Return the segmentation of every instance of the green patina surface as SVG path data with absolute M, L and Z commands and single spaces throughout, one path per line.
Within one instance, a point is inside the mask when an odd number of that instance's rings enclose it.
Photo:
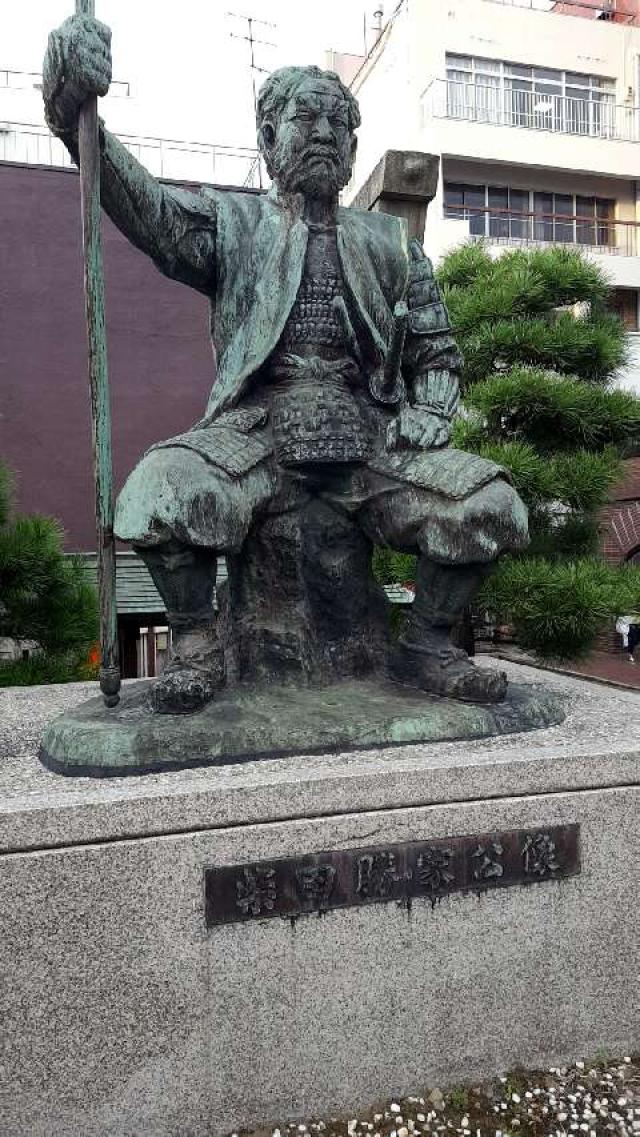
M 514 694 L 502 705 L 507 677 L 495 670 L 477 669 L 449 637 L 497 557 L 527 543 L 527 513 L 500 465 L 447 447 L 459 400 L 460 357 L 431 263 L 398 216 L 341 207 L 338 195 L 350 178 L 361 117 L 356 100 L 337 75 L 314 67 L 284 67 L 267 77 L 255 106 L 258 145 L 273 185 L 265 195 L 204 186 L 197 190 L 169 185 L 153 177 L 95 117 L 95 97 L 106 94 L 111 78 L 110 30 L 85 13 L 72 18 L 51 34 L 42 70 L 46 120 L 82 167 L 85 204 L 94 217 L 85 241 L 90 315 L 101 580 L 112 579 L 113 534 L 103 485 L 108 485 L 108 410 L 98 250 L 88 238 L 97 234 L 98 172 L 101 205 L 123 234 L 167 275 L 208 297 L 218 370 L 203 418 L 190 429 L 153 445 L 131 472 L 119 496 L 112 529 L 142 556 L 165 608 L 172 634 L 170 658 L 149 699 L 128 693 L 121 709 L 104 718 L 92 707 L 49 729 L 44 750 L 62 768 L 109 772 L 239 760 L 245 757 L 484 735 L 548 724 L 537 697 Z M 415 599 L 397 645 L 390 642 L 388 606 L 370 571 L 373 547 L 380 544 L 417 556 Z M 103 691 L 112 672 L 109 643 L 115 644 L 114 590 L 103 606 Z M 229 558 L 229 585 L 217 614 L 212 606 L 216 561 L 222 552 Z M 83 147 L 84 124 L 92 110 L 92 145 Z M 211 708 L 188 720 L 183 714 L 211 701 Z
M 318 752 L 329 753 L 399 744 L 489 737 L 555 725 L 565 718 L 561 698 L 540 686 L 511 684 L 505 702 L 482 706 L 429 696 L 393 682 L 376 680 L 346 681 L 319 688 L 298 688 L 289 685 L 256 687 L 242 684 L 225 691 L 199 713 L 187 716 L 159 716 L 151 711 L 148 701 L 150 682 L 135 683 L 124 689 L 119 707 L 108 712 L 97 697 L 53 721 L 44 733 L 40 757 L 47 766 L 67 774 L 111 775 L 150 772 L 192 765 L 226 765 L 263 758 Z

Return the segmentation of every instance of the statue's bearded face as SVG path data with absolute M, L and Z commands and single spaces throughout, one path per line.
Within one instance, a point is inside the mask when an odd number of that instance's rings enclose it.
M 349 126 L 348 106 L 343 96 L 334 83 L 320 79 L 301 86 L 285 105 L 277 122 L 263 126 L 263 139 L 268 150 L 268 163 L 271 175 L 279 187 L 289 192 L 300 192 L 307 196 L 332 197 L 349 181 L 356 145 L 356 138 Z

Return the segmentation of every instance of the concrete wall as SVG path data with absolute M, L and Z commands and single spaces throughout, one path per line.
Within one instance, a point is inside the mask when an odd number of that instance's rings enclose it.
M 95 548 L 91 445 L 81 257 L 79 183 L 75 172 L 0 164 L 0 247 L 3 251 L 0 278 L 0 458 L 14 470 L 17 483 L 17 508 L 57 516 L 65 526 L 69 550 Z M 107 333 L 112 394 L 115 482 L 118 489 L 136 460 L 151 443 L 185 429 L 202 414 L 214 373 L 205 298 L 167 279 L 106 220 L 103 227 L 106 275 Z

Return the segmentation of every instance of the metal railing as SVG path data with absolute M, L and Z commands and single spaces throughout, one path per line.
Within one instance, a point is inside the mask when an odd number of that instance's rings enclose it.
M 259 157 L 257 149 L 120 134 L 118 137 L 125 147 L 155 176 L 169 179 L 254 187 L 260 186 Z M 19 163 L 73 167 L 73 163 L 62 143 L 51 135 L 45 125 L 20 123 L 0 123 L 0 161 L 10 161 Z
M 615 19 L 619 22 L 634 22 L 637 18 L 637 13 L 633 5 L 633 0 L 489 0 L 494 3 L 531 10 L 551 12 L 558 14 L 576 14 L 580 15 L 589 14 L 590 18 Z
M 42 86 L 42 74 L 38 72 L 23 71 L 9 68 L 0 68 L 0 88 L 7 88 L 17 90 L 39 90 Z M 109 89 L 109 96 L 122 97 L 131 97 L 130 83 L 126 81 L 112 80 Z
M 433 116 L 478 123 L 500 125 L 598 138 L 637 141 L 640 137 L 640 108 L 616 104 L 606 94 L 597 99 L 582 99 L 561 95 L 543 94 L 528 90 L 520 90 L 448 79 L 434 79 L 423 96 L 425 110 Z
M 42 77 L 41 73 L 20 71 L 12 69 L 4 69 L 0 68 L 0 88 L 25 89 L 32 89 L 41 86 L 42 81 Z
M 469 222 L 469 237 L 473 240 L 485 240 L 490 243 L 518 246 L 570 245 L 583 251 L 607 255 L 637 256 L 640 245 L 639 237 L 640 223 L 613 219 L 563 214 L 525 212 L 488 207 L 447 206 L 445 210 L 445 220 L 465 220 Z
M 556 5 L 556 0 L 491 0 L 491 2 L 500 4 L 504 6 L 511 6 L 531 10 L 552 11 Z

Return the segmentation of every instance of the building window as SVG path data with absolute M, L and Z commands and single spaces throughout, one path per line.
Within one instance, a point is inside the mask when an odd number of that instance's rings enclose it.
M 446 54 L 447 113 L 449 117 L 535 129 L 607 137 L 615 137 L 615 81 L 592 75 L 517 64 L 475 57 Z
M 469 235 L 512 243 L 550 243 L 571 244 L 618 251 L 614 200 L 592 196 L 574 195 L 499 186 L 444 182 L 444 218 L 469 220 Z M 621 231 L 625 245 L 618 250 L 628 254 L 634 251 L 625 246 L 634 238 L 635 230 L 633 226 L 625 227 Z
M 445 217 L 454 217 L 469 220 L 469 231 L 472 236 L 486 236 L 486 197 L 487 187 L 483 185 L 469 185 L 445 183 L 444 190 Z

